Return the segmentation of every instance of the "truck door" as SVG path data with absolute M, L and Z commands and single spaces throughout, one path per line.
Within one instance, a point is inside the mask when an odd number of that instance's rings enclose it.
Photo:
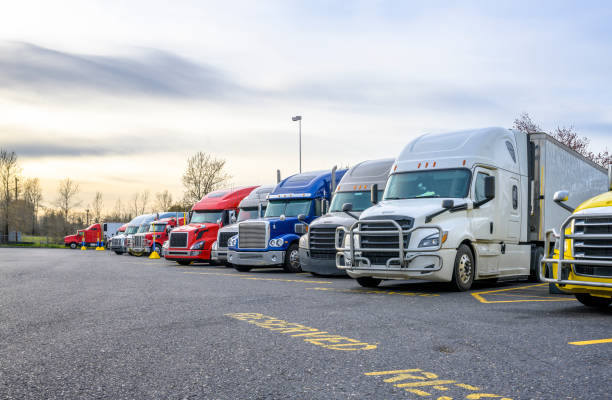
M 506 231 L 507 241 L 511 243 L 518 243 L 520 239 L 521 217 L 521 212 L 520 214 L 521 206 L 520 201 L 521 197 L 519 180 L 515 176 L 511 176 L 503 189 L 503 207 L 506 211 L 502 213 L 508 215 L 508 222 L 506 226 Z
M 468 214 L 470 229 L 475 239 L 477 272 L 481 275 L 493 275 L 497 273 L 499 268 L 499 256 L 501 253 L 501 247 L 499 241 L 495 239 L 499 231 L 502 227 L 498 226 L 497 219 L 498 204 L 500 203 L 499 195 L 500 191 L 499 184 L 499 177 L 497 171 L 492 170 L 481 167 L 477 167 L 474 171 L 472 182 L 471 199 L 476 203 L 485 199 L 485 186 L 484 181 L 487 176 L 494 176 L 496 180 L 495 185 L 495 190 L 496 194 L 495 198 L 478 207 L 471 210 Z

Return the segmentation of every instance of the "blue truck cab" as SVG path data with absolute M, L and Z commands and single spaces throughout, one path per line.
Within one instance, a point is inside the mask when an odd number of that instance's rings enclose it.
M 290 272 L 301 272 L 298 243 L 301 236 L 307 232 L 309 223 L 326 212 L 337 182 L 343 177 L 347 170 L 337 170 L 334 166 L 333 170 L 314 171 L 293 175 L 279 182 L 268 197 L 269 202 L 263 219 L 245 221 L 238 224 L 238 234 L 228 240 L 228 262 L 234 266 L 238 271 L 245 272 L 253 268 L 281 267 Z

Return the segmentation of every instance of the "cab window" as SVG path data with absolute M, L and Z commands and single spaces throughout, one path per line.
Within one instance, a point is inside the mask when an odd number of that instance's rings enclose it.
M 482 172 L 478 172 L 476 178 L 474 188 L 474 201 L 477 202 L 482 201 L 486 199 L 485 194 L 485 178 L 489 176 L 488 174 Z

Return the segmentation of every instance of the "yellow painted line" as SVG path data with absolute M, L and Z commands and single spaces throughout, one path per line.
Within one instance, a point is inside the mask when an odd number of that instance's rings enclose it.
M 509 291 L 520 290 L 535 287 L 539 287 L 548 285 L 549 284 L 545 283 L 540 284 L 530 285 L 511 288 L 491 290 L 473 293 L 470 294 L 480 302 L 485 304 L 504 303 L 534 302 L 551 302 L 572 301 L 576 301 L 575 299 L 563 298 L 554 298 L 532 299 L 510 300 L 489 300 L 485 299 L 482 295 L 489 294 L 494 294 Z M 522 297 L 533 297 L 535 296 L 525 295 Z
M 330 291 L 347 293 L 370 294 L 398 295 L 403 296 L 435 297 L 440 295 L 438 294 L 424 293 L 406 292 L 390 291 L 382 290 L 360 289 L 341 289 L 322 287 L 315 287 L 311 288 L 307 288 L 307 290 Z
M 608 338 L 610 339 L 603 339 L 593 340 L 583 341 L 569 342 L 568 344 L 579 346 L 589 345 L 594 344 L 608 343 L 612 343 L 612 338 Z
M 268 281 L 289 282 L 301 283 L 318 284 L 331 284 L 334 282 L 330 281 L 309 280 L 301 279 L 294 279 L 272 278 L 268 278 L 247 276 L 247 274 L 241 273 L 231 274 L 233 273 L 225 273 L 203 272 L 182 272 L 188 274 L 216 275 L 217 276 L 233 276 L 241 278 L 239 279 L 254 280 Z

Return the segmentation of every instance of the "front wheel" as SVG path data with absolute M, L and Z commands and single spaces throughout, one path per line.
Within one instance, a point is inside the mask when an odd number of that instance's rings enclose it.
M 161 255 L 162 253 L 162 246 L 159 244 L 155 244 L 154 249 L 154 251 L 158 253 L 158 255 Z
M 71 249 L 75 249 L 77 248 L 77 244 L 73 242 L 72 243 L 71 242 L 69 246 Z
M 193 262 L 190 260 L 177 260 L 176 262 L 180 265 L 186 266 L 191 264 Z
M 121 251 L 116 251 L 114 252 L 118 255 L 122 255 L 124 253 Z
M 360 277 L 356 278 L 356 280 L 362 287 L 371 288 L 373 288 L 378 287 L 382 280 L 380 279 L 369 277 Z
M 588 307 L 601 308 L 605 308 L 612 304 L 612 298 L 597 297 L 589 294 L 576 293 L 575 296 L 579 302 Z
M 237 271 L 242 272 L 249 272 L 251 269 L 252 268 L 248 266 L 234 265 L 234 267 Z
M 474 258 L 471 250 L 467 245 L 461 244 L 457 251 L 454 266 L 453 276 L 451 282 L 452 289 L 459 291 L 466 291 L 470 289 L 474 280 L 475 270 Z
M 285 259 L 283 269 L 288 272 L 296 273 L 302 271 L 301 266 L 299 260 L 299 252 L 298 245 L 295 243 L 289 246 L 285 254 Z

